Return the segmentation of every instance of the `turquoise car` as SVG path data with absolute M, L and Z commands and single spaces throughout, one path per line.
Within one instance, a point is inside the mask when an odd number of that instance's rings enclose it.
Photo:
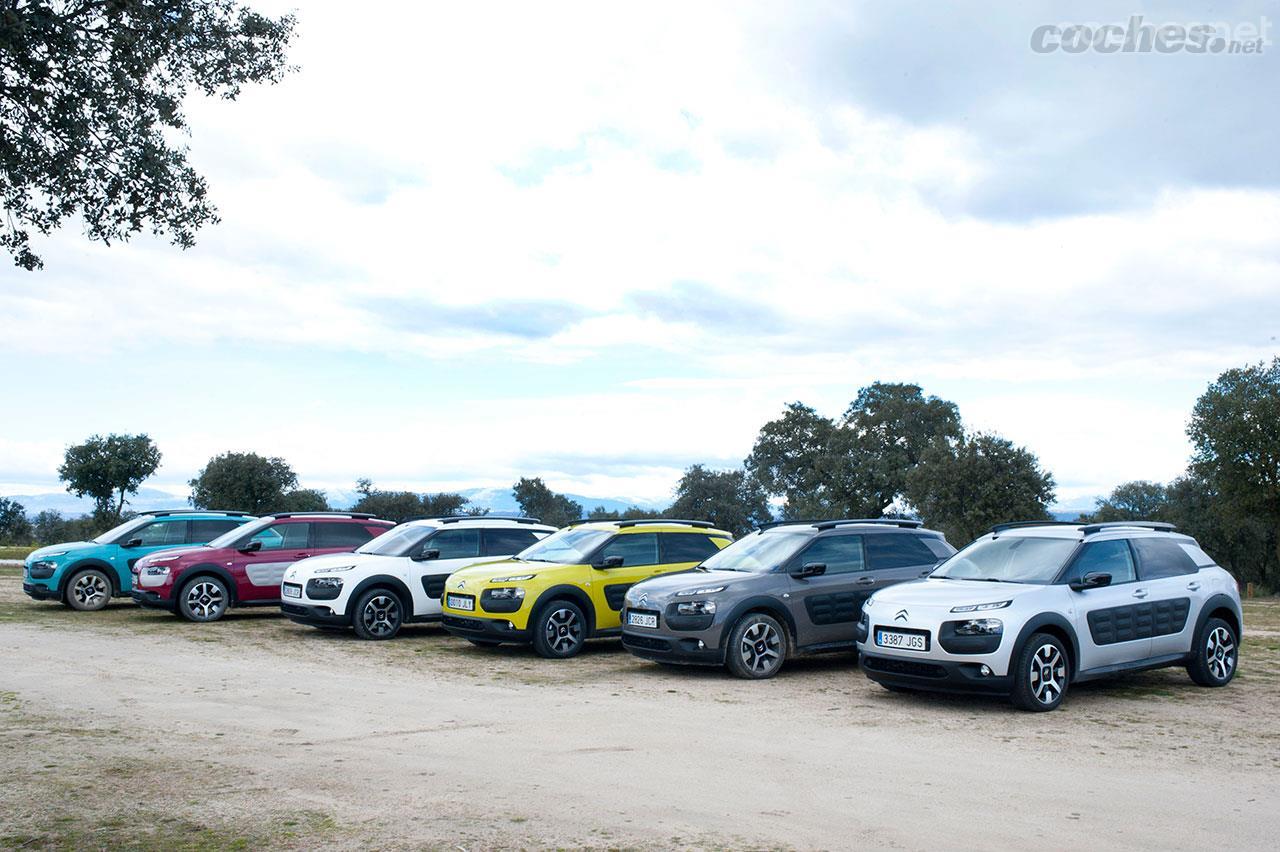
M 104 608 L 111 597 L 128 595 L 132 586 L 131 568 L 137 560 L 158 550 L 205 543 L 255 518 L 244 512 L 188 510 L 145 512 L 88 541 L 53 545 L 34 550 L 24 561 L 23 591 L 35 600 L 57 600 L 79 611 L 95 611 Z

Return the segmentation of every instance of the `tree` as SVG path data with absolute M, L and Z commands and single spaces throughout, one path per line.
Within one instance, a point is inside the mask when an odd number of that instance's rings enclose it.
M 1169 505 L 1168 489 L 1164 484 L 1148 481 L 1140 480 L 1121 484 L 1115 488 L 1107 498 L 1097 500 L 1094 512 L 1081 515 L 1080 520 L 1086 523 L 1132 520 L 1163 520 Z
M 583 517 L 583 508 L 580 504 L 561 494 L 554 492 L 539 478 L 522 478 L 513 487 L 513 494 L 524 516 L 540 518 L 544 523 L 557 527 L 564 526 Z
M 741 535 L 773 519 L 764 492 L 759 484 L 743 470 L 711 471 L 698 463 L 686 470 L 677 486 L 675 500 L 666 513 L 671 517 L 709 521 L 719 528 Z
M 664 513 L 646 509 L 633 505 L 629 506 L 623 510 L 609 510 L 602 505 L 598 505 L 587 513 L 586 518 L 593 520 L 623 520 L 651 518 Z
M 909 475 L 907 496 L 929 527 L 943 531 L 954 546 L 960 546 L 972 540 L 998 522 L 1049 519 L 1047 508 L 1055 497 L 1053 476 L 1041 469 L 1034 453 L 995 435 L 979 433 L 962 439 L 954 446 L 940 440 L 925 451 L 918 466 Z
M 60 479 L 67 483 L 67 491 L 82 497 L 88 495 L 95 502 L 95 517 L 101 521 L 120 520 L 128 495 L 135 493 L 142 482 L 154 473 L 161 461 L 161 453 L 147 434 L 131 435 L 112 434 L 105 437 L 94 435 L 82 444 L 69 447 L 58 471 Z
M 247 83 L 277 83 L 289 69 L 284 58 L 295 27 L 293 15 L 270 19 L 230 0 L 23 0 L 4 4 L 0 25 L 0 197 L 8 216 L 0 226 L 0 245 L 12 255 L 16 264 L 31 271 L 44 265 L 29 244 L 30 231 L 47 234 L 77 212 L 83 217 L 88 238 L 106 243 L 123 240 L 147 228 L 185 248 L 194 244 L 194 233 L 204 224 L 218 221 L 203 178 L 187 163 L 187 147 L 176 143 L 175 136 L 190 132 L 182 109 L 190 91 L 233 100 Z
M 268 458 L 252 453 L 226 452 L 211 459 L 189 484 L 192 490 L 190 501 L 195 508 L 247 511 L 253 515 L 274 511 L 282 511 L 287 492 L 293 491 L 298 485 L 297 475 L 284 459 L 276 457 Z
M 785 514 L 789 517 L 832 517 L 827 491 L 828 453 L 835 424 L 829 419 L 818 414 L 814 409 L 799 402 L 789 403 L 781 417 L 763 425 L 750 454 L 744 461 L 745 471 L 767 493 L 785 498 Z
M 364 496 L 353 507 L 353 511 L 364 512 L 399 523 L 415 517 L 446 517 L 463 513 L 470 500 L 456 493 L 419 494 L 407 491 L 385 491 L 375 488 L 371 480 L 365 478 L 357 481 L 356 491 Z M 465 514 L 483 514 L 488 510 L 480 509 L 476 511 L 466 511 Z
M 29 543 L 33 536 L 33 527 L 26 515 L 24 506 L 19 502 L 0 496 L 0 542 L 15 544 Z
M 460 494 L 443 492 L 432 494 L 425 494 L 421 496 L 422 514 L 431 517 L 444 517 L 471 513 L 464 511 L 470 501 Z
M 295 489 L 284 494 L 278 505 L 278 511 L 302 512 L 330 511 L 331 507 L 324 492 L 316 489 Z

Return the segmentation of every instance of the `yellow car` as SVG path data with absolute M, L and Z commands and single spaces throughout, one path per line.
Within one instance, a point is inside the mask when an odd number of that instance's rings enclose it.
M 625 593 L 633 584 L 650 577 L 690 569 L 732 542 L 732 535 L 705 522 L 673 520 L 583 521 L 560 530 L 512 558 L 469 567 L 453 573 L 445 583 L 442 626 L 478 645 L 496 645 L 506 642 L 531 642 L 538 655 L 550 658 L 566 658 L 578 654 L 587 638 L 620 634 L 620 615 Z

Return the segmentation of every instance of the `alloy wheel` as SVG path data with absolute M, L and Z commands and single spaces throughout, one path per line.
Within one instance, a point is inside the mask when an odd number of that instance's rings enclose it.
M 1051 705 L 1061 696 L 1065 688 L 1066 676 L 1066 665 L 1064 657 L 1057 647 L 1046 642 L 1039 647 L 1031 659 L 1029 677 L 1033 695 L 1041 704 Z
M 747 668 L 754 673 L 765 673 L 780 663 L 781 637 L 776 629 L 768 623 L 761 621 L 753 624 L 743 633 L 740 650 L 743 661 Z
M 398 600 L 389 595 L 379 594 L 369 599 L 366 603 L 361 614 L 362 622 L 366 631 L 375 636 L 387 636 L 395 631 L 400 619 L 399 604 Z
M 569 651 L 582 641 L 582 626 L 578 615 L 572 610 L 565 608 L 561 608 L 552 612 L 545 622 L 544 630 L 547 643 L 556 653 L 563 653 Z
M 77 602 L 86 609 L 95 608 L 109 595 L 109 591 L 101 575 L 94 573 L 86 573 L 77 579 L 73 587 L 72 592 Z
M 225 599 L 222 589 L 216 584 L 206 581 L 201 581 L 192 585 L 187 592 L 186 601 L 188 609 L 198 620 L 209 620 L 218 617 L 225 605 Z
M 1231 674 L 1235 664 L 1236 645 L 1230 632 L 1225 627 L 1218 627 L 1210 632 L 1206 645 L 1206 660 L 1210 673 L 1218 680 L 1226 680 Z

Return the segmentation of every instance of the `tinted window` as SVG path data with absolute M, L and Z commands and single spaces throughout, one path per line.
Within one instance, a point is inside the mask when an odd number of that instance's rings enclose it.
M 372 535 L 364 526 L 354 523 L 342 523 L 322 522 L 316 524 L 316 548 L 328 548 L 341 547 L 354 548 L 371 540 Z
M 463 529 L 454 528 L 442 531 L 431 538 L 424 546 L 428 549 L 434 549 L 439 551 L 438 559 L 450 559 L 476 557 L 480 556 L 480 532 L 479 528 Z
M 1093 572 L 1111 574 L 1113 584 L 1117 584 L 1134 581 L 1136 577 L 1133 559 L 1127 540 L 1095 542 L 1085 545 L 1069 572 L 1068 581 L 1078 580 L 1086 574 Z
M 716 553 L 719 549 L 706 534 L 660 533 L 659 537 L 662 550 L 662 563 L 673 563 L 699 562 Z
M 930 536 L 923 536 L 920 540 L 934 555 L 938 559 L 945 559 L 953 554 L 957 551 L 945 541 L 941 539 Z
M 186 537 L 187 521 L 157 521 L 132 532 L 125 538 L 125 542 L 141 538 L 141 546 L 147 547 L 154 546 L 184 544 Z
M 190 522 L 190 531 L 187 541 L 191 543 L 206 543 L 231 530 L 241 525 L 235 521 L 227 520 L 196 520 Z
M 274 524 L 262 530 L 253 536 L 251 540 L 262 542 L 262 550 L 301 549 L 308 546 L 310 523 L 295 522 Z
M 615 556 L 623 557 L 623 566 L 637 566 L 658 564 L 658 556 L 657 537 L 655 533 L 618 534 L 606 545 L 596 559 L 600 560 Z
M 1142 580 L 1147 580 L 1193 573 L 1198 570 L 1193 560 L 1177 542 L 1169 539 L 1137 538 L 1131 542 L 1138 555 Z
M 931 566 L 940 558 L 917 536 L 903 533 L 897 534 L 871 534 L 864 536 L 867 558 L 871 570 L 882 570 L 916 566 Z
M 1198 567 L 1205 567 L 1212 566 L 1216 564 L 1214 560 L 1196 544 L 1188 544 L 1184 542 L 1179 542 L 1179 546 L 1187 553 Z
M 797 567 L 812 563 L 826 564 L 826 574 L 855 572 L 864 570 L 862 536 L 842 535 L 820 538 L 800 554 Z
M 485 555 L 509 555 L 518 553 L 536 542 L 538 538 L 533 531 L 517 529 L 488 529 L 484 531 Z

